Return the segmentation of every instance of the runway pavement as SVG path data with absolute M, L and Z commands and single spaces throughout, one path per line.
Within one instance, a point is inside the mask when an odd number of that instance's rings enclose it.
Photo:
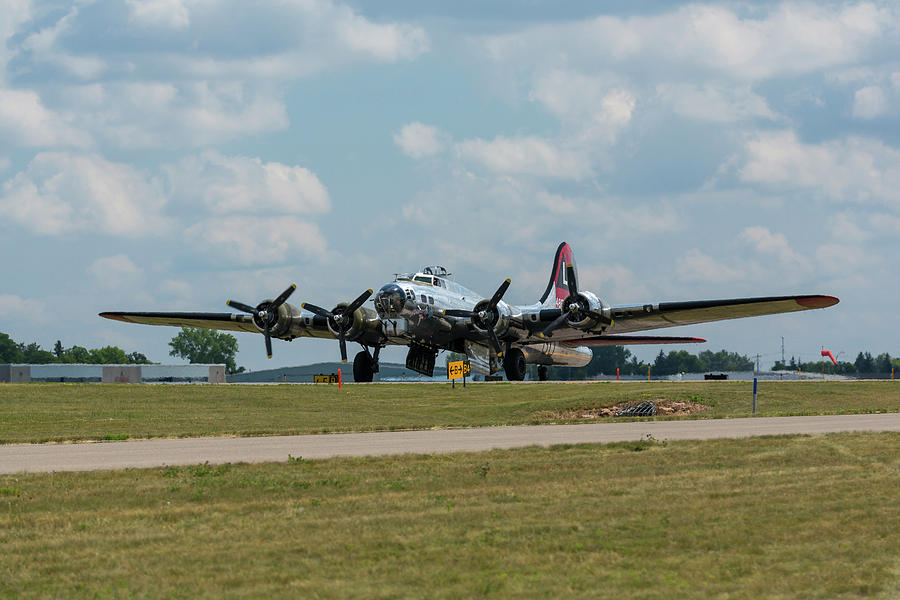
M 900 431 L 900 413 L 883 414 L 720 419 L 716 420 L 660 421 L 538 426 L 521 426 L 391 432 L 233 438 L 206 438 L 162 439 L 96 443 L 0 445 L 0 474 L 25 472 L 77 471 L 148 467 L 203 463 L 286 461 L 289 455 L 306 459 L 320 459 L 341 456 L 366 456 L 460 452 L 573 443 L 603 443 L 638 440 L 648 435 L 660 440 L 735 438 L 764 435 L 813 434 L 853 431 Z

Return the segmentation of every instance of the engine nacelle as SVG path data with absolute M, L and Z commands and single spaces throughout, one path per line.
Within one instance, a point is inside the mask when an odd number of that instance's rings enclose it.
M 293 337 L 304 328 L 302 314 L 299 308 L 290 304 L 285 302 L 280 305 L 276 310 L 276 320 L 269 328 L 271 336 L 277 338 Z M 267 310 L 274 300 L 269 299 L 263 301 L 257 306 L 257 310 L 267 312 L 258 312 L 253 317 L 254 324 L 261 333 L 265 331 L 266 320 L 270 318 Z
M 364 336 L 368 338 L 372 335 L 379 337 L 383 335 L 381 331 L 380 319 L 375 311 L 364 307 L 359 307 L 353 314 L 352 321 L 352 325 L 346 333 L 346 340 L 356 340 Z M 333 308 L 331 312 L 335 314 L 342 313 L 349 303 L 344 302 L 339 304 Z M 339 334 L 329 319 L 328 328 L 336 338 Z
M 569 311 L 568 323 L 571 327 L 587 331 L 592 330 L 602 331 L 612 323 L 611 308 L 603 303 L 594 293 L 587 291 L 582 291 L 575 295 L 571 295 L 565 299 L 561 308 L 564 312 Z
M 509 305 L 501 300 L 492 310 L 489 299 L 484 299 L 477 303 L 473 310 L 472 324 L 480 331 L 487 333 L 491 328 L 497 336 L 501 337 L 507 333 L 510 327 L 512 311 Z

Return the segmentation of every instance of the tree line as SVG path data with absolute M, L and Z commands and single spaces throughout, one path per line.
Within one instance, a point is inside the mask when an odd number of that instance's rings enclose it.
M 859 352 L 854 362 L 840 361 L 835 364 L 830 360 L 803 362 L 797 361 L 793 356 L 788 362 L 776 361 L 771 370 L 785 370 L 809 372 L 814 372 L 830 374 L 888 374 L 894 369 L 900 369 L 900 358 L 892 358 L 887 352 L 874 356 L 869 351 L 865 352 Z
M 636 375 L 646 375 L 649 367 L 652 375 L 671 375 L 684 372 L 737 371 L 752 371 L 755 365 L 750 358 L 724 349 L 717 352 L 705 350 L 696 355 L 684 350 L 665 352 L 662 348 L 652 363 L 640 360 L 627 348 L 622 346 L 593 347 L 593 356 L 589 364 L 584 367 L 575 368 L 561 367 L 549 367 L 549 379 L 575 380 L 586 379 L 601 376 L 614 376 L 618 373 L 623 376 Z
M 638 375 L 647 376 L 649 366 L 651 375 L 660 376 L 689 373 L 740 371 L 753 371 L 756 365 L 750 357 L 725 350 L 714 352 L 705 349 L 696 355 L 684 350 L 666 352 L 661 349 L 653 362 L 649 363 L 637 359 L 628 348 L 621 346 L 593 347 L 593 357 L 589 364 L 581 368 L 549 367 L 549 379 L 578 380 L 604 376 L 614 376 L 618 372 L 621 376 Z M 892 368 L 900 370 L 900 359 L 891 357 L 887 352 L 873 357 L 870 352 L 860 352 L 854 362 L 839 361 L 835 366 L 830 360 L 800 363 L 793 357 L 786 364 L 776 360 L 770 370 L 798 370 L 821 373 L 823 369 L 826 374 L 863 374 L 890 373 Z M 529 372 L 532 379 L 537 379 L 536 366 L 530 365 Z
M 0 363 L 50 364 L 57 363 L 82 364 L 151 364 L 146 356 L 139 352 L 128 352 L 116 346 L 107 346 L 100 348 L 89 349 L 76 345 L 65 348 L 60 340 L 57 340 L 52 351 L 45 350 L 37 343 L 17 343 L 7 334 L 0 332 Z
M 7 334 L 0 332 L 0 363 L 47 364 L 63 363 L 72 364 L 152 364 L 145 355 L 139 352 L 127 352 L 119 347 L 113 346 L 91 349 L 76 345 L 65 348 L 60 340 L 57 340 L 52 351 L 45 350 L 37 343 L 17 343 Z M 203 329 L 183 328 L 169 343 L 170 355 L 188 360 L 190 363 L 213 364 L 225 364 L 228 373 L 243 372 L 243 367 L 237 368 L 235 362 L 238 345 L 235 336 L 226 333 Z

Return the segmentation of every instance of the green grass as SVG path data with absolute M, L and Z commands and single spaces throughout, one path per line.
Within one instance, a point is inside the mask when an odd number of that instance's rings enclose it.
M 573 422 L 552 416 L 555 412 L 604 406 L 650 398 L 700 401 L 710 408 L 694 418 L 714 418 L 750 416 L 752 384 L 741 382 L 683 382 L 623 383 L 472 384 L 451 390 L 448 384 L 347 385 L 340 391 L 336 386 L 288 385 L 262 386 L 231 385 L 40 384 L 0 384 L 0 443 L 200 436 L 286 434 Z M 900 381 L 867 382 L 761 382 L 759 394 L 759 416 L 900 411 Z
M 284 463 L 182 467 L 85 473 L 0 476 L 0 597 L 297 597 L 320 598 L 472 597 L 747 598 L 896 598 L 900 593 L 900 452 L 900 433 L 752 438 L 744 440 L 570 446 L 467 454 L 308 461 L 296 456 Z

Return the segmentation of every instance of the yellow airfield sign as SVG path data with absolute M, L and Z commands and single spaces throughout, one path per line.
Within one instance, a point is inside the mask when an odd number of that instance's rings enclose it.
M 459 378 L 469 377 L 471 373 L 470 365 L 468 360 L 463 360 L 459 361 L 447 362 L 448 374 L 448 380 L 461 379 Z

